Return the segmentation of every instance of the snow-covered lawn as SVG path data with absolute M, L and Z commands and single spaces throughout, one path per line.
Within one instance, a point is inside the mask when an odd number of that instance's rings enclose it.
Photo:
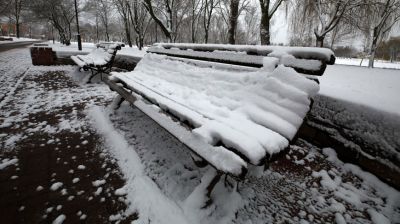
M 0 54 L 0 84 L 1 130 L 10 127 L 18 128 L 18 122 L 25 122 L 31 126 L 17 135 L 10 133 L 0 133 L 0 146 L 8 144 L 8 150 L 17 150 L 14 146 L 20 144 L 34 131 L 53 134 L 65 128 L 79 131 L 82 126 L 89 127 L 101 137 L 101 141 L 96 142 L 98 149 L 117 163 L 125 179 L 125 186 L 117 189 L 112 193 L 119 196 L 126 195 L 126 200 L 121 199 L 127 206 L 126 215 L 137 211 L 139 218 L 138 223 L 244 223 L 248 224 L 273 223 L 400 223 L 400 192 L 390 187 L 372 175 L 351 164 L 345 164 L 337 159 L 334 150 L 327 148 L 322 149 L 300 139 L 292 144 L 287 155 L 272 164 L 265 172 L 262 167 L 250 167 L 250 172 L 247 179 L 236 186 L 231 178 L 219 182 L 212 195 L 213 204 L 205 208 L 201 208 L 204 204 L 204 183 L 213 171 L 208 168 L 198 169 L 191 160 L 188 149 L 141 112 L 125 103 L 116 111 L 107 106 L 96 104 L 96 99 L 106 102 L 116 95 L 100 82 L 88 85 L 83 84 L 89 73 L 78 73 L 70 67 L 31 67 L 29 60 L 29 51 L 25 49 L 4 52 Z M 83 115 L 76 112 L 57 111 L 61 124 L 50 121 L 37 124 L 29 118 L 29 112 L 38 112 L 49 113 L 56 108 L 81 102 L 85 102 L 87 106 Z M 32 80 L 41 80 L 46 72 L 58 69 L 65 71 L 65 77 L 51 82 L 32 82 Z M 343 72 L 339 67 L 333 66 L 327 70 L 327 81 L 332 74 L 331 83 L 343 82 L 340 78 L 335 78 Z M 0 151 L 2 165 L 5 170 L 21 162 L 3 155 L 3 147 Z M 63 86 L 65 82 L 72 82 L 77 87 L 56 89 L 49 91 L 41 91 L 46 85 Z M 98 189 L 107 177 L 105 176 L 90 183 Z M 124 219 L 124 213 L 111 216 L 106 222 Z M 71 220 L 70 215 L 61 215 L 62 205 L 59 212 L 60 219 Z M 323 84 L 325 76 L 321 81 L 321 90 L 330 82 Z M 70 178 L 70 182 L 84 182 Z M 15 76 L 15 72 L 28 75 Z M 15 91 L 20 99 L 16 101 Z M 77 170 L 90 170 L 82 167 Z M 112 200 L 105 196 L 104 201 Z M 348 82 L 354 85 L 358 82 Z M 332 68 L 335 72 L 329 73 Z M 342 85 L 338 84 L 337 89 Z
M 353 58 L 337 58 L 335 64 L 340 65 L 347 65 L 360 66 L 360 63 L 362 67 L 368 67 L 369 60 L 367 59 L 361 60 L 363 59 Z M 392 63 L 388 61 L 376 60 L 375 59 L 374 66 L 376 68 L 383 68 L 396 69 L 400 69 L 400 62 L 396 62 Z
M 0 44 L 4 44 L 18 42 L 36 41 L 40 41 L 38 39 L 26 38 L 22 37 L 18 38 L 14 37 L 1 36 L 4 38 L 11 38 L 14 40 L 10 41 L 0 41 Z
M 351 66 L 336 65 L 332 66 L 328 66 L 324 75 L 319 78 L 320 82 L 320 90 L 319 94 L 358 104 L 398 115 L 400 117 L 400 90 L 399 86 L 400 82 L 400 71 L 393 69 L 383 69 L 377 68 L 371 69 L 363 67 Z

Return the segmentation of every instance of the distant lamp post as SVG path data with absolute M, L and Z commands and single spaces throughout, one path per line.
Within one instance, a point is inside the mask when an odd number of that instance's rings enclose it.
M 82 46 L 80 32 L 79 26 L 78 13 L 77 0 L 74 0 L 75 6 L 76 21 L 77 29 L 77 36 L 78 46 L 78 50 L 82 51 L 80 50 L 82 50 Z

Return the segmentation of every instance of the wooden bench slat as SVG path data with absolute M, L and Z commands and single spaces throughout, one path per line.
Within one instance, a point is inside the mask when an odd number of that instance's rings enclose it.
M 167 56 L 206 61 L 213 62 L 235 65 L 251 67 L 260 68 L 264 66 L 264 60 L 265 56 L 247 55 L 225 52 L 226 53 L 218 52 L 203 52 L 183 50 L 171 49 L 166 49 L 158 47 L 152 47 L 147 50 L 147 52 L 152 53 L 167 55 Z M 326 63 L 322 62 L 324 61 L 309 59 L 298 59 L 293 57 L 283 56 L 280 60 L 280 64 L 290 67 L 294 68 L 297 72 L 306 74 L 315 75 L 319 76 L 323 74 L 326 68 Z M 275 60 L 277 61 L 276 66 L 278 65 L 279 60 Z
M 156 43 L 155 46 L 166 48 L 166 49 L 175 48 L 183 50 L 206 51 L 212 52 L 215 51 L 228 51 L 245 52 L 250 55 L 271 56 L 270 54 L 274 52 L 284 52 L 293 56 L 300 59 L 312 59 L 324 61 L 327 65 L 333 65 L 335 62 L 335 57 L 333 51 L 327 48 L 307 47 L 298 47 L 276 46 L 245 45 L 238 45 L 216 44 L 203 44 L 181 43 Z

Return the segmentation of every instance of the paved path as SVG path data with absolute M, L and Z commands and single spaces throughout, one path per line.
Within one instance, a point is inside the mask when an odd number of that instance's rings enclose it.
M 2 43 L 0 41 L 0 52 L 2 52 L 17 48 L 21 48 L 26 47 L 35 43 L 39 43 L 43 41 L 20 41 L 20 42 Z
M 0 78 L 1 82 L 0 113 L 0 211 L 1 223 L 50 223 L 58 217 L 66 217 L 65 223 L 77 223 L 81 222 L 96 223 L 108 223 L 113 219 L 123 215 L 126 208 L 125 197 L 116 195 L 115 190 L 123 186 L 124 182 L 114 160 L 102 151 L 101 139 L 95 133 L 85 122 L 85 107 L 88 103 L 101 104 L 107 103 L 110 99 L 92 97 L 90 93 L 90 86 L 81 87 L 64 74 L 73 67 L 64 67 L 59 71 L 46 67 L 34 67 L 29 63 L 28 49 L 19 49 L 5 52 L 0 55 Z M 123 223 L 135 219 L 137 215 L 133 213 L 128 217 L 121 217 Z M 18 60 L 18 65 L 11 63 Z

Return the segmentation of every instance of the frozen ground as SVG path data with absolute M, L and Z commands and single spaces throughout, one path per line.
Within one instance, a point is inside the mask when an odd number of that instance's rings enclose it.
M 88 73 L 79 73 L 68 67 L 34 67 L 30 65 L 28 49 L 22 49 L 0 53 L 0 94 L 0 115 L 1 127 L 0 132 L 1 159 L 0 172 L 16 172 L 9 176 L 10 181 L 17 175 L 19 163 L 9 152 L 21 150 L 36 150 L 41 147 L 24 146 L 24 139 L 29 138 L 29 134 L 36 131 L 50 135 L 59 133 L 64 128 L 73 131 L 85 138 L 92 136 L 100 137 L 92 143 L 111 160 L 115 160 L 125 181 L 124 187 L 114 186 L 114 195 L 125 196 L 126 210 L 109 217 L 109 221 L 123 219 L 127 214 L 138 213 L 139 223 L 323 223 L 400 223 L 400 193 L 354 165 L 344 164 L 337 159 L 333 150 L 328 148 L 320 149 L 300 139 L 291 146 L 288 154 L 270 166 L 267 171 L 253 167 L 247 180 L 239 184 L 236 190 L 230 178 L 220 182 L 212 195 L 214 202 L 211 206 L 201 209 L 204 202 L 201 181 L 205 181 L 212 171 L 207 168 L 200 169 L 195 167 L 186 148 L 139 111 L 126 104 L 116 111 L 107 106 L 115 95 L 102 83 L 88 85 L 82 84 L 88 77 Z M 34 121 L 29 113 L 54 113 L 58 115 L 56 120 Z M 73 105 L 82 102 L 83 109 L 61 110 L 56 108 Z M 56 177 L 53 184 L 48 188 L 63 191 Z M 7 132 L 10 128 L 15 129 L 24 123 L 31 124 L 17 132 Z M 101 178 L 89 183 L 100 188 L 104 182 Z M 52 141 L 39 142 L 52 151 Z M 51 72 L 57 70 L 63 71 L 51 82 L 53 76 Z M 61 220 L 65 217 L 60 214 L 53 217 Z M 66 222 L 70 219 L 72 214 L 66 214 Z M 22 205 L 16 209 L 24 211 Z M 61 90 L 53 87 L 64 86 Z M 73 87 L 65 86 L 69 82 Z M 93 195 L 98 191 L 94 188 Z M 111 200 L 105 197 L 105 201 Z

